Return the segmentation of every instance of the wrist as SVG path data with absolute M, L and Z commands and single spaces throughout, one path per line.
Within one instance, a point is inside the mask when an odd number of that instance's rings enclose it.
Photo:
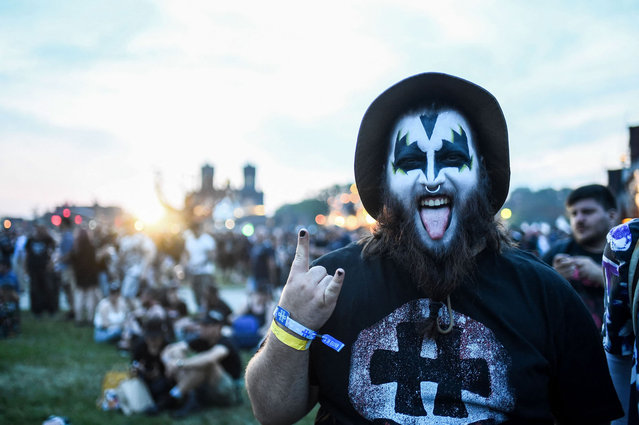
M 289 347 L 299 351 L 306 351 L 310 346 L 312 340 L 300 337 L 286 330 L 273 320 L 271 324 L 271 331 L 273 334 L 280 342 Z
M 275 322 L 290 333 L 300 338 L 309 340 L 313 340 L 318 334 L 317 332 L 294 320 L 293 319 L 288 311 L 282 307 L 278 305 L 275 309 L 273 313 L 273 317 Z
M 314 339 L 319 338 L 323 344 L 324 344 L 338 352 L 344 347 L 344 344 L 338 340 L 327 334 L 322 335 L 311 329 L 292 319 L 289 312 L 280 306 L 277 306 L 273 314 L 274 319 L 272 325 L 278 333 L 284 333 L 284 331 L 279 328 L 285 328 L 292 332 L 288 333 L 285 333 L 284 338 L 292 338 L 297 341 L 294 345 L 299 347 L 299 341 L 308 341 L 307 348 Z

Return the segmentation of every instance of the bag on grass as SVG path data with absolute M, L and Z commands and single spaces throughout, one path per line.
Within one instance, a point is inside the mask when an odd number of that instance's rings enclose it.
M 129 415 L 133 413 L 140 413 L 153 406 L 154 403 L 150 393 L 146 385 L 143 380 L 137 377 L 135 377 L 121 381 L 116 391 L 121 410 L 125 415 Z
M 115 410 L 119 409 L 119 401 L 116 390 L 121 382 L 129 378 L 130 376 L 128 368 L 121 368 L 116 366 L 106 373 L 102 381 L 101 392 L 97 402 L 98 407 L 104 410 Z

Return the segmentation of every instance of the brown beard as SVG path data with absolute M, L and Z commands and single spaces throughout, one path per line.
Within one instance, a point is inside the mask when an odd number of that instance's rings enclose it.
M 486 179 L 480 178 L 481 183 L 463 204 L 459 204 L 455 211 L 458 221 L 456 232 L 448 244 L 429 250 L 420 239 L 415 227 L 414 211 L 407 211 L 402 204 L 391 196 L 385 195 L 385 205 L 382 212 L 377 218 L 378 224 L 369 240 L 365 242 L 363 255 L 380 255 L 390 258 L 403 270 L 408 272 L 420 292 L 433 301 L 443 302 L 457 288 L 466 282 L 472 281 L 476 270 L 476 255 L 485 244 L 498 246 L 502 236 L 496 227 L 490 202 L 483 194 L 488 193 Z

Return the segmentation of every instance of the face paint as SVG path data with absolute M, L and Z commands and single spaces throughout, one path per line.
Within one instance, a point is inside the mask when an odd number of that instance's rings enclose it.
M 467 137 L 464 129 L 460 127 L 460 134 L 453 129 L 450 140 L 442 140 L 442 145 L 440 149 L 435 152 L 434 169 L 434 174 L 438 175 L 442 168 L 456 167 L 460 172 L 465 165 L 470 169 L 472 165 L 468 145 Z M 396 140 L 394 152 L 395 156 L 393 167 L 395 173 L 398 171 L 404 173 L 415 169 L 419 169 L 426 173 L 428 169 L 428 162 L 426 153 L 422 151 L 418 145 L 417 141 L 410 142 L 409 135 L 407 132 L 400 140 Z
M 387 179 L 391 195 L 397 199 L 414 219 L 420 237 L 427 247 L 437 243 L 448 243 L 456 229 L 458 220 L 455 213 L 476 187 L 478 182 L 478 172 L 476 164 L 476 153 L 470 128 L 464 117 L 454 110 L 431 111 L 427 110 L 418 113 L 411 113 L 401 118 L 394 127 L 387 169 Z

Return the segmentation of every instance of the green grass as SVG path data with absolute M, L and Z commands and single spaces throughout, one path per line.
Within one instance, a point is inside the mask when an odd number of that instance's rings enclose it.
M 33 424 L 40 425 L 50 415 L 66 416 L 73 425 L 96 424 L 129 424 L 152 425 L 173 424 L 178 422 L 165 413 L 154 417 L 148 417 L 142 414 L 126 416 L 119 412 L 104 412 L 95 405 L 100 394 L 102 381 L 105 373 L 115 367 L 126 367 L 129 358 L 122 357 L 112 345 L 97 345 L 92 338 L 92 327 L 77 327 L 71 322 L 58 318 L 35 319 L 29 312 L 22 312 L 22 333 L 18 336 L 0 341 L 0 424 L 12 425 Z M 230 408 L 211 408 L 178 421 L 185 425 L 207 424 L 224 425 L 256 424 L 246 397 L 242 405 Z M 305 425 L 313 424 L 315 410 L 298 423 Z M 246 353 L 243 358 L 245 362 L 249 360 L 250 354 Z

